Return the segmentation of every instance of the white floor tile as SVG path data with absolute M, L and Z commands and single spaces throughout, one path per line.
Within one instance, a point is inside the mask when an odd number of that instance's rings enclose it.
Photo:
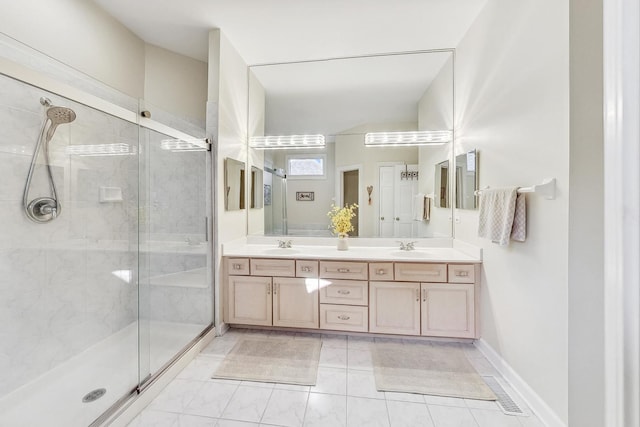
M 475 420 L 469 409 L 465 408 L 448 406 L 428 405 L 428 409 L 430 413 L 435 426 L 436 427 L 479 427 Z
M 150 410 L 144 410 L 133 420 L 128 425 L 128 427 L 174 427 L 178 426 L 178 414 L 166 412 Z
M 282 390 L 274 390 L 271 396 L 260 423 L 290 427 L 298 427 L 302 425 L 304 419 L 305 411 L 309 394 L 305 392 Z
M 252 422 L 259 422 L 267 405 L 273 389 L 239 386 L 235 393 L 229 402 L 221 417 L 223 419 L 227 419 Z
M 375 381 L 374 375 L 372 371 L 347 370 L 347 395 L 349 396 L 379 399 L 385 399 L 385 395 L 384 392 L 377 391 Z
M 218 420 L 215 418 L 203 417 L 183 414 L 180 414 L 178 418 L 178 427 L 216 427 Z
M 305 392 L 309 392 L 311 387 L 309 386 L 298 385 L 290 384 L 282 384 L 279 383 L 275 384 L 274 389 L 281 390 L 300 391 Z
M 327 347 L 336 348 L 340 348 L 347 349 L 347 335 L 339 335 L 323 334 L 321 340 L 322 338 L 322 344 L 323 348 Z
M 170 412 L 182 413 L 192 400 L 199 392 L 201 387 L 206 383 L 199 381 L 175 379 L 152 401 L 148 408 L 151 410 L 158 410 Z
M 369 370 L 373 370 L 373 365 L 371 351 L 368 349 L 353 349 L 349 348 L 347 356 L 348 357 L 348 361 L 347 365 L 348 369 Z
M 381 400 L 347 396 L 347 426 L 352 427 L 362 426 L 371 427 L 387 427 L 390 425 L 388 412 L 387 410 L 386 401 Z
M 242 386 L 255 387 L 263 388 L 272 389 L 275 387 L 275 383 L 266 382 L 248 381 L 243 381 L 239 384 Z
M 311 387 L 310 391 L 314 393 L 320 393 L 342 395 L 346 395 L 347 385 L 347 370 L 342 369 L 319 367 L 318 372 L 316 385 Z
M 391 427 L 420 426 L 429 427 L 434 427 L 434 425 L 426 405 L 425 403 L 416 403 L 397 401 L 387 401 L 387 406 L 391 423 Z
M 518 419 L 522 425 L 524 427 L 545 427 L 545 425 L 538 417 L 534 415 L 531 415 L 527 417 L 518 417 Z
M 225 356 L 234 346 L 237 342 L 237 338 L 227 338 L 221 337 L 214 338 L 212 342 L 208 346 L 203 349 L 201 353 L 204 355 L 208 354 L 212 355 Z
M 482 409 L 471 409 L 471 412 L 480 427 L 523 427 L 518 418 L 519 417 L 507 415 L 502 412 Z
M 474 399 L 463 399 L 469 409 L 484 409 L 488 410 L 501 411 L 501 408 L 498 406 L 497 401 L 480 400 Z
M 304 422 L 304 427 L 346 427 L 346 417 L 347 405 L 346 396 L 341 396 L 326 394 L 310 393 L 306 410 Z
M 208 381 L 219 366 L 223 359 L 223 357 L 215 356 L 198 356 L 187 365 L 188 366 L 178 374 L 177 378 L 183 379 L 204 381 Z
M 323 346 L 321 350 L 319 362 L 319 366 L 347 369 L 347 352 L 346 348 L 341 348 L 327 347 Z
M 468 408 L 464 400 L 464 399 L 448 397 L 429 395 L 424 395 L 424 401 L 429 405 L 435 405 L 448 406 Z
M 368 350 L 373 343 L 373 338 L 371 337 L 352 336 L 348 336 L 347 341 L 347 346 L 349 350 L 353 349 L 354 350 Z
M 238 388 L 237 385 L 214 383 L 216 382 L 208 382 L 202 387 L 183 412 L 187 414 L 211 417 L 217 418 L 221 416 L 227 405 Z
M 386 400 L 407 402 L 418 403 L 424 404 L 425 402 L 423 395 L 419 394 L 408 393 L 392 392 L 384 392 Z
M 216 427 L 258 427 L 261 426 L 257 423 L 248 422 L 233 420 L 228 420 L 222 419 L 217 422 Z

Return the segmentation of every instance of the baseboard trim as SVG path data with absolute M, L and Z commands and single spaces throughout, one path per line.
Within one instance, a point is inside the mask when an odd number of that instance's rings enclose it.
M 513 388 L 519 394 L 522 399 L 547 427 L 568 427 L 560 418 L 544 401 L 493 348 L 483 339 L 479 339 L 473 343 L 478 349 Z

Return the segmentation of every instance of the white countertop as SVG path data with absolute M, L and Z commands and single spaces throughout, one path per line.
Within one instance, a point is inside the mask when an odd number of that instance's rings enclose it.
M 241 243 L 235 242 L 223 245 L 222 256 L 233 257 L 314 259 L 334 260 L 385 261 L 420 262 L 453 262 L 482 263 L 481 251 L 476 248 L 457 247 L 425 246 L 417 245 L 414 251 L 400 251 L 397 246 L 363 246 L 351 244 L 348 251 L 338 251 L 335 245 L 323 245 L 297 244 L 293 243 L 291 248 L 280 249 L 274 244 Z

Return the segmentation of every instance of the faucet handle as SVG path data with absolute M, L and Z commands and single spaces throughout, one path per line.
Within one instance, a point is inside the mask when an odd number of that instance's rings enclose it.
M 395 241 L 400 244 L 400 249 L 403 250 L 406 248 L 405 243 L 401 241 Z
M 418 242 L 416 241 L 412 241 L 407 243 L 406 242 L 406 246 L 407 250 L 411 250 L 415 249 L 414 245 L 416 245 L 414 244 Z

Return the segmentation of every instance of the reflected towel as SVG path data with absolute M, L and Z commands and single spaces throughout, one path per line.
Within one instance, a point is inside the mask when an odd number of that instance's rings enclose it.
M 489 240 L 500 245 L 508 245 L 510 237 L 518 241 L 524 241 L 526 234 L 526 207 L 524 194 L 518 195 L 516 186 L 511 188 L 493 189 L 486 189 L 482 191 L 480 198 L 480 206 L 478 232 L 479 237 L 491 239 Z
M 417 193 L 419 194 L 414 195 L 413 210 L 412 215 L 412 219 L 416 221 L 422 221 L 424 218 L 425 195 L 425 194 L 421 193 Z
M 431 197 L 425 195 L 424 200 L 424 205 L 423 218 L 425 221 L 429 221 L 430 219 L 431 201 Z

